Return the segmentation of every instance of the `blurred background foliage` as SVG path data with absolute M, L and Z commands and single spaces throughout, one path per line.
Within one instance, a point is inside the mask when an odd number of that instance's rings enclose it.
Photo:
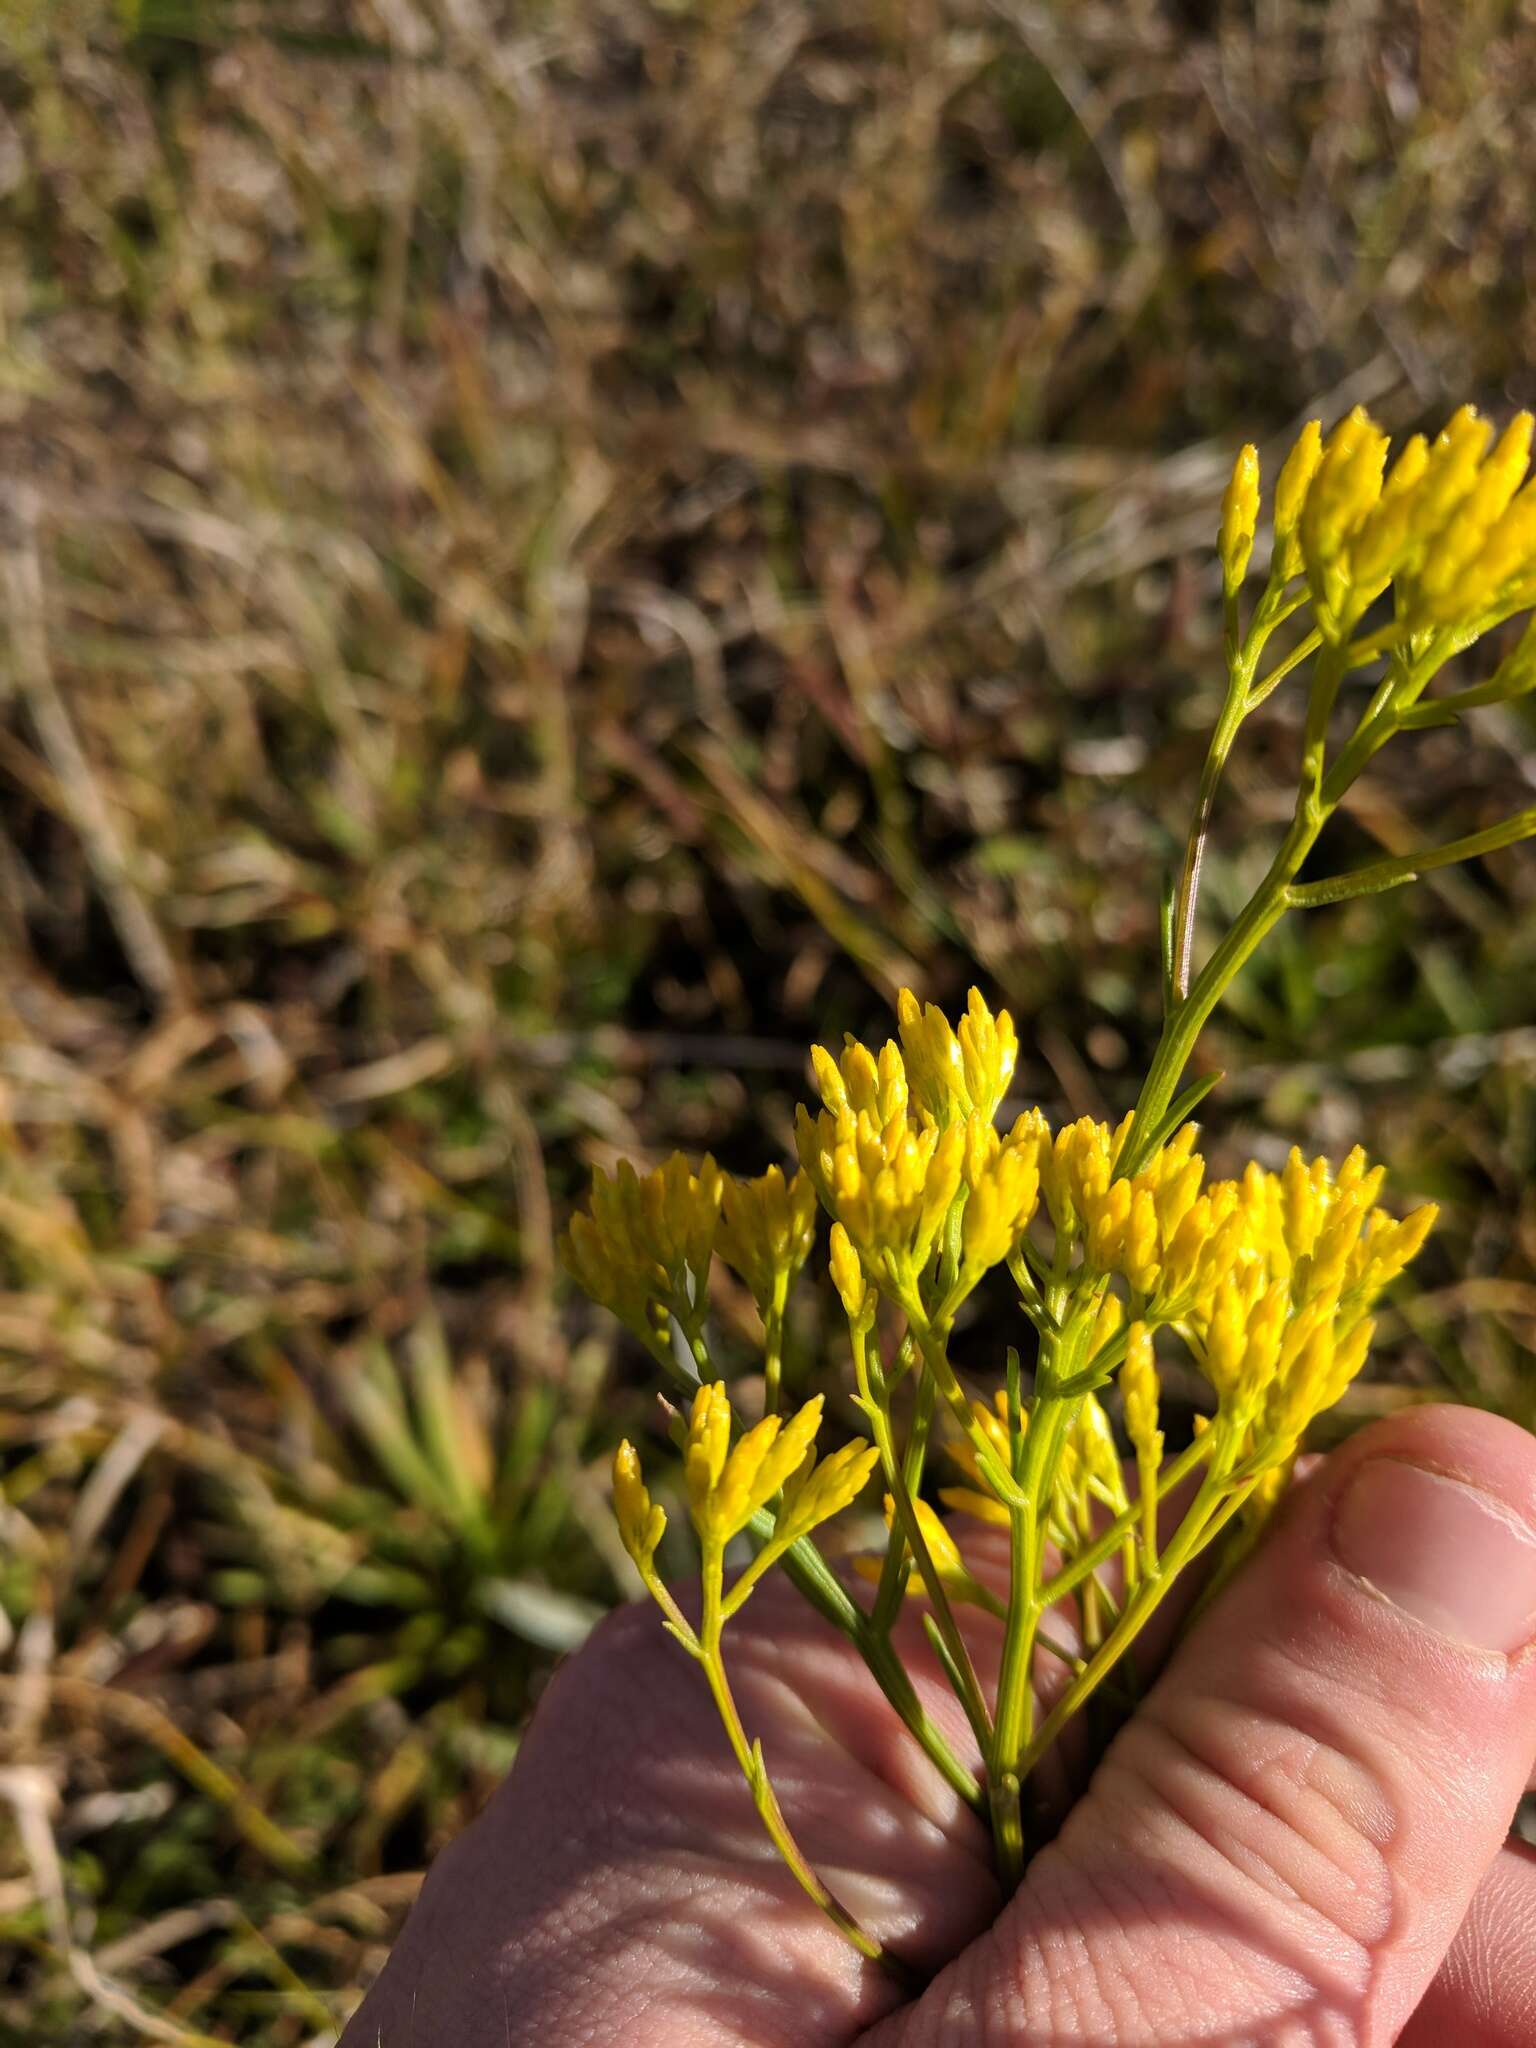
M 559 1276 L 554 1237 L 592 1164 L 709 1147 L 738 1170 L 786 1156 L 808 1038 L 877 1031 L 900 982 L 952 1005 L 973 978 L 1020 1021 L 1022 1094 L 1056 1114 L 1123 1109 L 1157 1023 L 1156 908 L 1219 693 L 1214 507 L 1233 449 L 1366 400 L 1396 430 L 1435 425 L 1465 396 L 1499 412 L 1535 399 L 1536 36 L 1516 4 L 1168 0 L 0 0 L 0 2041 L 329 2043 L 434 1853 L 486 1796 L 550 1665 L 628 1585 L 606 1521 L 604 1459 L 619 1431 L 650 1428 L 643 1365 Z M 1207 1109 L 1216 1158 L 1363 1139 L 1448 1214 L 1353 1413 L 1439 1387 L 1531 1417 L 1536 1309 L 1536 863 L 1523 851 L 1295 924 L 1256 963 L 1206 1051 L 1229 1075 Z M 1536 736 L 1529 714 L 1498 710 L 1389 754 L 1340 829 L 1341 858 L 1469 831 L 1530 800 Z M 1234 900 L 1288 803 L 1299 713 L 1282 689 L 1252 724 L 1219 816 L 1209 898 Z M 791 1329 L 791 1370 L 810 1380 L 835 1353 L 810 1289 Z M 728 1293 L 721 1317 L 748 1361 L 751 1308 Z

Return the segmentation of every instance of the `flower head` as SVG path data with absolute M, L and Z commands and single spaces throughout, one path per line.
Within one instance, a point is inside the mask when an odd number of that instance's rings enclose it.
M 597 1172 L 590 1192 L 588 1213 L 574 1216 L 561 1246 L 566 1266 L 576 1280 L 654 1350 L 665 1355 L 666 1319 L 674 1315 L 691 1331 L 702 1319 L 709 1267 L 718 1225 L 723 1175 L 707 1154 L 696 1172 L 680 1152 L 643 1177 L 625 1160 L 612 1177 Z
M 933 1253 L 942 1226 L 961 1184 L 965 1141 L 965 1127 L 956 1123 L 942 1130 L 932 1122 L 916 1123 L 906 1115 L 904 1106 L 882 1123 L 872 1108 L 825 1109 L 813 1119 L 802 1105 L 797 1115 L 797 1146 L 802 1163 L 825 1207 L 844 1230 L 871 1278 L 900 1297 L 910 1295 Z
M 702 1385 L 694 1399 L 684 1451 L 684 1475 L 691 1516 L 703 1541 L 724 1544 L 744 1529 L 756 1513 L 766 1506 L 799 1468 L 811 1448 L 822 1418 L 823 1399 L 818 1394 L 787 1423 L 777 1415 L 767 1417 L 730 1446 L 731 1408 L 724 1386 L 717 1381 Z
M 722 1211 L 715 1244 L 716 1253 L 744 1280 L 760 1312 L 783 1308 L 786 1291 L 808 1257 L 815 1238 L 816 1190 L 803 1170 L 788 1180 L 776 1164 L 754 1179 L 740 1179 L 726 1174 L 722 1184 Z
M 912 1094 L 920 1110 L 942 1125 L 977 1114 L 991 1122 L 1005 1096 L 1017 1062 L 1018 1042 L 1011 1015 L 1004 1009 L 994 1016 L 977 989 L 969 990 L 966 1012 L 954 1028 L 933 1004 L 922 1006 L 910 989 L 903 989 L 898 996 L 898 1016 L 902 1047 Z
M 1526 485 L 1534 421 L 1529 413 L 1516 414 L 1495 442 L 1490 425 L 1470 406 L 1462 406 L 1431 443 L 1417 434 L 1406 441 L 1388 471 L 1389 436 L 1358 406 L 1321 443 L 1311 422 L 1284 467 L 1275 494 L 1276 570 L 1284 580 L 1304 568 L 1319 626 L 1327 639 L 1345 640 L 1383 590 L 1395 587 L 1397 616 L 1409 636 L 1452 626 L 1475 628 L 1497 610 L 1536 597 L 1536 485 Z

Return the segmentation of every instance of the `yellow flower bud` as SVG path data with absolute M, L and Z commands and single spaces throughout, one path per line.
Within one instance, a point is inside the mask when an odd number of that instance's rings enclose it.
M 821 1421 L 824 1397 L 815 1395 L 786 1425 L 777 1414 L 766 1418 L 745 1434 L 732 1450 L 709 1496 L 701 1518 L 696 1515 L 701 1534 L 714 1533 L 724 1542 L 736 1534 L 773 1498 L 800 1466 L 810 1450 Z
M 1218 546 L 1226 593 L 1229 598 L 1236 593 L 1245 578 L 1254 543 L 1260 502 L 1259 462 L 1256 447 L 1246 443 L 1238 453 L 1222 501 Z
M 729 1400 L 724 1385 L 716 1381 L 701 1385 L 693 1400 L 684 1455 L 684 1473 L 690 1507 L 696 1522 L 704 1512 L 724 1470 L 729 1450 L 731 1415 Z
M 742 1277 L 761 1312 L 779 1300 L 808 1257 L 814 1240 L 816 1194 L 809 1175 L 803 1169 L 788 1182 L 780 1168 L 773 1166 L 752 1181 L 725 1176 L 722 1192 L 722 1209 L 715 1249 L 724 1261 Z
M 702 1313 L 722 1197 L 723 1175 L 707 1154 L 696 1173 L 683 1155 L 676 1154 L 642 1178 L 626 1160 L 612 1177 L 595 1174 L 589 1196 L 589 1214 L 574 1217 L 561 1246 L 567 1266 L 579 1283 L 656 1351 L 669 1315 L 677 1315 L 688 1328 Z
M 1382 472 L 1389 441 L 1361 407 L 1356 407 L 1329 435 L 1303 507 L 1298 533 L 1319 626 L 1335 639 L 1342 630 L 1341 609 L 1349 590 L 1347 544 L 1371 513 L 1382 493 Z
M 1222 1282 L 1215 1294 L 1206 1331 L 1204 1373 L 1222 1401 L 1227 1401 L 1236 1395 L 1241 1387 L 1246 1349 L 1246 1314 L 1241 1292 L 1231 1279 Z
M 1274 531 L 1277 544 L 1287 541 L 1293 534 L 1300 520 L 1304 504 L 1322 457 L 1321 421 L 1314 419 L 1307 423 L 1287 457 L 1276 483 L 1274 497 Z
M 957 1029 L 966 1088 L 975 1111 L 991 1120 L 1006 1094 L 1017 1062 L 1018 1043 L 1012 1016 L 1004 1009 L 994 1017 L 977 988 L 969 989 L 966 1012 Z
M 871 1290 L 858 1255 L 842 1223 L 834 1223 L 831 1232 L 829 1260 L 832 1279 L 850 1321 L 857 1323 L 863 1319 L 869 1305 Z
M 828 1110 L 834 1113 L 851 1109 L 840 1066 L 826 1048 L 818 1044 L 812 1046 L 810 1053 L 811 1064 L 818 1089 Z
M 1311 1252 L 1316 1236 L 1321 1214 L 1317 1190 L 1299 1149 L 1293 1147 L 1281 1178 L 1283 1224 L 1286 1246 L 1293 1261 Z
M 939 1489 L 939 1498 L 947 1507 L 990 1526 L 1008 1528 L 1012 1524 L 1009 1512 L 995 1497 L 970 1487 L 947 1487 Z
M 1161 1237 L 1155 1200 L 1150 1190 L 1142 1186 L 1135 1193 L 1124 1238 L 1122 1269 L 1131 1288 L 1141 1296 L 1150 1296 L 1155 1292 L 1160 1270 Z
M 799 1469 L 786 1481 L 782 1504 L 775 1524 L 774 1545 L 787 1547 L 849 1506 L 864 1488 L 879 1460 L 876 1446 L 853 1440 L 817 1463 L 809 1452 Z
M 623 1440 L 615 1453 L 613 1464 L 613 1503 L 622 1541 L 627 1552 L 643 1576 L 649 1576 L 653 1568 L 654 1555 L 666 1525 L 665 1510 L 653 1503 L 645 1486 L 637 1453 L 628 1440 Z

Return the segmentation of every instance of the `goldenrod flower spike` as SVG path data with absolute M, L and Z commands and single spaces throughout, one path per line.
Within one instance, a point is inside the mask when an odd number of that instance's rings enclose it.
M 991 1122 L 1008 1089 L 1016 1065 L 1018 1045 L 1013 1022 L 1006 1009 L 993 1015 L 977 988 L 970 989 L 965 1014 L 954 1028 L 934 1005 L 922 1006 L 910 989 L 900 990 L 897 1007 L 902 1049 L 913 1098 L 921 1111 L 942 1125 L 977 1114 Z
M 797 1116 L 796 1134 L 799 1156 L 824 1206 L 844 1230 L 871 1280 L 903 1304 L 910 1303 L 962 1181 L 966 1135 L 963 1125 L 914 1124 L 903 1112 L 894 1112 L 882 1126 L 870 1110 L 823 1111 L 813 1120 L 802 1104 Z
M 637 1264 L 626 1245 L 615 1245 L 590 1215 L 575 1214 L 559 1244 L 564 1265 L 580 1287 L 593 1299 L 613 1313 L 620 1323 L 653 1350 L 664 1350 L 664 1333 L 658 1329 L 652 1305 L 656 1298 L 649 1269 Z
M 841 1223 L 834 1223 L 831 1232 L 829 1262 L 832 1280 L 851 1323 L 862 1323 L 873 1311 L 874 1293 L 848 1233 Z
M 1350 586 L 1348 544 L 1373 511 L 1382 493 L 1382 473 L 1389 441 L 1361 407 L 1356 407 L 1329 435 L 1302 507 L 1298 534 L 1319 627 L 1327 638 L 1339 638 L 1345 629 L 1342 609 Z
M 966 1013 L 957 1029 L 966 1084 L 974 1112 L 990 1119 L 997 1113 L 1011 1083 L 1017 1060 L 1018 1042 L 1011 1014 L 1004 1009 L 993 1015 L 976 987 L 968 992 Z
M 1011 1139 L 1001 1145 L 988 1125 L 986 1132 L 991 1144 L 973 1146 L 964 1177 L 969 1188 L 961 1219 L 962 1262 L 960 1275 L 965 1288 L 973 1287 L 985 1272 L 1009 1259 L 1039 1203 L 1040 1178 L 1036 1148 L 1027 1138 L 1021 1145 Z
M 730 1402 L 725 1388 L 718 1380 L 701 1386 L 694 1397 L 684 1451 L 684 1473 L 690 1507 L 696 1523 L 706 1514 L 711 1497 L 719 1483 L 729 1451 L 731 1420 Z

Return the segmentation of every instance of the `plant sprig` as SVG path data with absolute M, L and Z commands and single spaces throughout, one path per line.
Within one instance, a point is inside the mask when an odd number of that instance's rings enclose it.
M 690 1624 L 655 1568 L 666 1513 L 651 1500 L 627 1442 L 615 1460 L 615 1503 L 624 1540 L 670 1631 L 702 1667 L 763 1824 L 806 1892 L 866 1958 L 891 1961 L 835 1900 L 796 1846 L 726 1679 L 722 1633 L 776 1564 L 863 1655 L 895 1709 L 950 1785 L 990 1819 L 1000 1875 L 1013 1884 L 1028 1859 L 1027 1783 L 1068 1723 L 1109 1685 L 1124 1699 L 1132 1647 L 1185 1568 L 1224 1543 L 1218 1574 L 1251 1543 L 1280 1496 L 1311 1420 L 1338 1400 L 1366 1361 L 1375 1299 L 1421 1248 L 1436 1213 L 1430 1204 L 1397 1221 L 1378 1204 L 1383 1175 L 1357 1148 L 1338 1166 L 1293 1152 L 1285 1168 L 1209 1184 L 1190 1117 L 1219 1075 L 1183 1082 L 1201 1028 L 1263 939 L 1288 914 L 1399 886 L 1426 871 L 1536 834 L 1536 807 L 1463 837 L 1337 875 L 1303 876 L 1325 825 L 1384 744 L 1536 688 L 1536 625 L 1483 681 L 1431 696 L 1448 663 L 1536 601 L 1536 485 L 1524 483 L 1533 422 L 1523 413 L 1498 438 L 1466 407 L 1431 445 L 1414 436 L 1386 471 L 1387 436 L 1359 409 L 1325 438 L 1311 422 L 1281 469 L 1273 495 L 1268 576 L 1245 619 L 1243 597 L 1263 511 L 1256 451 L 1241 450 L 1223 501 L 1219 535 L 1227 687 L 1202 770 L 1183 861 L 1164 902 L 1164 1028 L 1133 1110 L 1115 1127 L 1085 1118 L 1054 1131 L 1038 1108 L 997 1127 L 1019 1051 L 1013 1022 L 974 992 L 956 1023 L 903 991 L 894 1039 L 811 1051 L 821 1107 L 797 1115 L 798 1173 L 738 1182 L 709 1160 L 599 1178 L 568 1239 L 567 1262 L 692 1396 L 679 1447 L 703 1565 L 702 1620 Z M 1203 854 L 1229 755 L 1250 713 L 1301 672 L 1308 675 L 1294 809 L 1266 874 L 1201 963 L 1196 951 Z M 820 1398 L 783 1419 L 782 1337 L 789 1290 L 812 1249 L 816 1207 L 831 1216 L 829 1267 L 848 1322 L 854 1404 L 870 1432 L 816 1462 Z M 956 1315 L 987 1273 L 1006 1268 L 1037 1343 L 1028 1389 L 1016 1351 L 991 1402 L 972 1397 L 949 1356 Z M 710 1262 L 717 1254 L 746 1282 L 763 1322 L 764 1419 L 741 1424 L 711 1362 L 706 1330 Z M 812 1535 L 854 1501 L 879 1467 L 891 1533 L 865 1608 L 819 1554 Z M 986 1785 L 936 1729 L 898 1655 L 894 1624 L 907 1599 L 923 1601 L 925 1633 L 966 1714 Z M 1008 1532 L 1008 1597 L 979 1582 L 923 1492 L 939 1423 L 963 1483 L 938 1490 L 946 1507 Z M 1209 1384 L 1212 1405 L 1185 1449 L 1167 1450 L 1158 1355 L 1177 1346 Z M 1004 1633 L 995 1699 L 981 1688 L 961 1614 L 969 1607 L 998 1617 Z M 1040 1658 L 1062 1662 L 1068 1678 L 1043 1718 L 1036 1707 Z M 1375 672 L 1367 702 L 1338 732 L 1343 686 L 1355 672 Z M 742 1575 L 726 1585 L 725 1546 L 748 1531 L 759 1547 Z M 874 1328 L 881 1303 L 902 1331 L 888 1367 Z M 1274 634 L 1303 611 L 1307 628 L 1265 668 Z M 892 1391 L 909 1374 L 916 1394 L 903 1432 Z

